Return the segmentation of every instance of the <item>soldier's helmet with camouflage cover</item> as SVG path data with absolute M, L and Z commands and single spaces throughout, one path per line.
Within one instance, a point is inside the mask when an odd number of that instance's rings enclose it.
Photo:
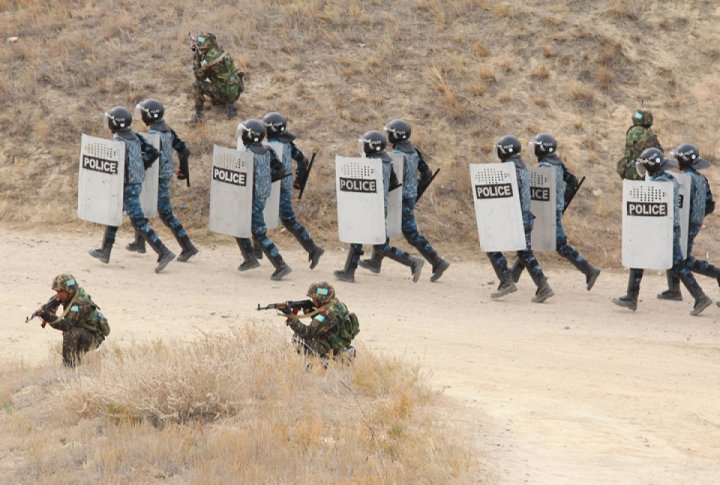
M 217 45 L 217 40 L 215 34 L 208 32 L 200 33 L 193 37 L 193 41 L 194 41 L 197 48 L 200 52 L 206 52 L 212 47 Z
M 307 295 L 317 306 L 323 306 L 335 297 L 335 292 L 333 287 L 327 282 L 316 282 L 310 285 Z
M 75 278 L 72 274 L 66 273 L 57 275 L 53 280 L 52 285 L 52 290 L 57 291 L 62 290 L 72 294 L 76 292 L 78 287 L 77 282 Z
M 653 122 L 653 116 L 651 111 L 643 109 L 637 109 L 633 114 L 632 119 L 633 125 L 638 125 L 646 127 L 652 126 Z

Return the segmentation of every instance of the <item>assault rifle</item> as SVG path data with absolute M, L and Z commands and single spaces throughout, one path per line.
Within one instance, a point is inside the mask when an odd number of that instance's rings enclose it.
M 568 196 L 565 200 L 563 211 L 563 213 L 566 211 L 575 196 L 581 187 L 585 180 L 585 176 L 582 176 L 579 182 L 574 189 Z
M 26 317 L 26 323 L 38 316 L 42 313 L 46 312 L 55 313 L 61 302 L 58 300 L 57 295 L 53 295 L 40 309 L 35 311 L 28 317 Z M 41 325 L 44 328 L 46 324 L 44 321 Z
M 426 190 L 430 185 L 438 174 L 440 170 L 440 168 L 438 168 L 433 174 L 430 178 L 428 178 L 426 182 L 422 183 L 422 182 L 418 184 L 416 200 L 416 204 L 418 202 Z
M 312 168 L 317 154 L 316 150 L 312 155 L 309 163 L 305 170 L 304 175 L 301 180 L 299 176 L 298 178 L 297 184 L 300 190 L 298 197 L 298 201 L 301 199 L 304 191 Z
M 258 304 L 257 309 L 258 311 L 275 309 L 285 314 L 291 314 L 301 310 L 306 311 L 312 311 L 316 308 L 314 304 L 311 300 L 307 299 L 306 300 L 288 301 L 277 303 L 272 303 L 265 306 Z

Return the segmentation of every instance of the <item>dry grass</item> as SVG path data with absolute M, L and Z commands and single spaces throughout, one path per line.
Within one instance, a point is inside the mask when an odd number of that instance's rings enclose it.
M 437 246 L 476 251 L 474 229 L 465 222 L 472 204 L 464 188 L 441 191 L 467 180 L 466 168 L 457 168 L 458 179 L 448 179 L 453 161 L 469 162 L 467 153 L 487 153 L 495 138 L 509 131 L 526 140 L 537 131 L 550 131 L 560 140 L 560 155 L 571 160 L 604 160 L 592 166 L 578 163 L 575 170 L 589 179 L 576 201 L 593 202 L 584 215 L 591 223 L 567 226 L 571 237 L 590 258 L 608 255 L 610 264 L 619 265 L 618 233 L 594 234 L 592 227 L 617 227 L 604 216 L 619 218 L 620 182 L 614 171 L 630 116 L 642 98 L 655 113 L 656 130 L 664 147 L 694 140 L 709 159 L 717 158 L 713 116 L 720 108 L 720 98 L 699 94 L 708 89 L 707 67 L 719 58 L 714 15 L 705 0 L 682 0 L 671 5 L 633 0 L 584 0 L 578 3 L 462 0 L 343 1 L 297 0 L 275 3 L 245 0 L 238 4 L 212 0 L 201 5 L 185 0 L 170 3 L 130 0 L 119 5 L 92 2 L 24 0 L 4 3 L 0 10 L 0 60 L 5 68 L 0 73 L 0 222 L 77 226 L 75 207 L 79 134 L 109 136 L 101 113 L 115 104 L 135 105 L 144 96 L 161 98 L 167 108 L 167 119 L 192 148 L 193 188 L 175 187 L 174 195 L 180 218 L 197 238 L 216 238 L 207 232 L 209 169 L 213 143 L 233 147 L 236 120 L 228 121 L 219 110 L 210 110 L 207 125 L 193 130 L 183 123 L 191 113 L 188 31 L 211 29 L 247 73 L 247 89 L 239 102 L 240 117 L 258 117 L 273 109 L 285 112 L 304 152 L 320 149 L 317 172 L 296 211 L 318 239 L 336 241 L 333 161 L 336 154 L 355 154 L 357 135 L 399 116 L 413 121 L 415 138 L 433 166 L 445 169 L 417 210 L 422 230 Z M 148 11 L 165 20 L 146 29 Z M 596 139 L 592 153 L 586 153 L 588 133 Z M 598 188 L 605 196 L 595 201 L 588 194 Z M 709 170 L 711 185 L 720 182 L 720 178 Z M 17 43 L 3 41 L 17 35 Z
M 316 362 L 309 370 L 304 360 L 287 344 L 287 335 L 252 324 L 225 334 L 203 335 L 195 344 L 160 343 L 104 348 L 88 357 L 76 372 L 65 371 L 57 363 L 36 368 L 6 363 L 0 381 L 0 461 L 5 467 L 3 480 L 13 483 L 150 483 L 164 480 L 179 483 L 467 483 L 480 477 L 470 433 L 447 416 L 455 413 L 437 392 L 430 391 L 418 369 L 397 360 L 384 359 L 362 348 L 353 367 L 332 364 L 326 371 Z

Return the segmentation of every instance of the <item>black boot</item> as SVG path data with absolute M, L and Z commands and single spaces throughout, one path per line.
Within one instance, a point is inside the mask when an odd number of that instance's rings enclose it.
M 135 252 L 142 254 L 146 253 L 145 240 L 140 232 L 136 230 L 135 233 L 135 238 L 133 242 L 125 246 L 128 251 Z
M 680 288 L 680 279 L 673 274 L 671 270 L 665 272 L 668 285 L 668 289 L 656 295 L 658 299 L 676 301 L 682 301 L 683 297 Z
M 151 232 L 146 235 L 146 241 L 153 249 L 158 255 L 157 264 L 155 268 L 155 272 L 158 273 L 164 269 L 175 257 L 176 255 L 171 251 L 158 239 L 157 242 L 153 242 L 151 238 L 153 232 L 151 228 Z
M 199 251 L 193 244 L 190 239 L 187 234 L 179 238 L 178 239 L 182 249 L 181 253 L 178 257 L 177 260 L 181 262 L 185 262 L 189 260 L 192 256 L 196 255 Z
M 579 262 L 575 259 L 571 258 L 567 258 L 573 265 L 585 275 L 586 279 L 586 287 L 587 291 L 590 291 L 594 285 L 601 271 L 600 269 L 593 266 L 587 260 L 583 259 Z
M 243 262 L 237 267 L 238 271 L 246 271 L 260 266 L 255 254 L 252 241 L 248 238 L 239 238 L 235 238 L 241 252 L 243 258 Z
M 275 256 L 270 253 L 270 249 L 263 246 L 263 250 L 275 269 L 275 270 L 271 276 L 271 280 L 276 281 L 280 281 L 285 276 L 292 272 L 292 270 L 284 261 L 282 257 L 279 253 Z
M 89 251 L 90 255 L 95 258 L 108 265 L 109 261 L 111 252 L 114 241 L 110 239 L 109 232 L 109 227 L 106 227 L 105 229 L 101 248 Z
M 613 298 L 612 302 L 617 305 L 630 309 L 634 312 L 637 308 L 640 284 L 643 274 L 643 270 L 639 269 L 631 269 L 629 275 L 627 291 L 626 295 L 617 298 Z
M 367 258 L 359 261 L 358 264 L 359 266 L 369 270 L 376 274 L 380 274 L 383 257 L 382 253 L 374 249 L 372 253 L 371 258 Z
M 318 265 L 320 258 L 324 253 L 324 249 L 321 247 L 314 244 L 313 241 L 313 247 L 308 254 L 308 259 L 310 263 L 309 269 L 314 269 Z
M 420 277 L 423 265 L 424 265 L 424 260 L 420 258 L 412 256 L 404 252 L 400 255 L 397 254 L 391 251 L 388 251 L 383 255 L 402 264 L 411 268 L 412 280 L 414 283 L 418 281 Z
M 689 314 L 693 316 L 699 315 L 702 311 L 712 304 L 712 301 L 703 291 L 692 274 L 688 269 L 684 271 L 679 271 L 676 273 L 679 278 L 693 297 L 695 301 L 693 309 Z
M 531 277 L 537 288 L 534 296 L 531 301 L 535 303 L 541 303 L 554 295 L 554 292 L 548 284 L 547 279 L 544 275 L 536 258 L 531 254 L 530 256 L 526 256 L 525 263 L 521 262 L 521 266 L 526 266 Z
M 517 283 L 518 282 L 524 269 L 524 267 L 518 257 L 513 262 L 510 270 L 511 272 L 512 282 Z
M 339 280 L 347 282 L 354 282 L 354 274 L 357 266 L 359 262 L 359 257 L 362 253 L 361 251 L 360 255 L 355 255 L 353 249 L 349 248 L 345 264 L 343 269 L 334 271 L 334 276 Z
M 512 279 L 511 270 L 507 269 L 501 272 L 500 281 L 497 291 L 491 294 L 491 298 L 495 299 L 500 298 L 506 295 L 517 291 L 516 286 Z
M 227 117 L 228 119 L 232 119 L 236 117 L 237 115 L 237 109 L 235 105 L 235 103 L 228 103 L 230 104 L 226 104 L 226 111 Z
M 449 267 L 450 263 L 436 255 L 436 259 L 432 262 L 432 274 L 429 281 L 433 282 L 437 281 Z
M 259 240 L 258 240 L 254 238 L 252 240 L 252 246 L 254 253 L 255 258 L 258 260 L 263 259 L 263 249 L 262 245 Z

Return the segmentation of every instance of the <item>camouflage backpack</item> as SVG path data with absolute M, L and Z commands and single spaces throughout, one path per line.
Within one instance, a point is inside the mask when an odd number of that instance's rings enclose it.
M 339 337 L 345 340 L 349 343 L 356 337 L 360 330 L 359 321 L 355 313 L 350 312 L 344 317 L 339 330 Z

